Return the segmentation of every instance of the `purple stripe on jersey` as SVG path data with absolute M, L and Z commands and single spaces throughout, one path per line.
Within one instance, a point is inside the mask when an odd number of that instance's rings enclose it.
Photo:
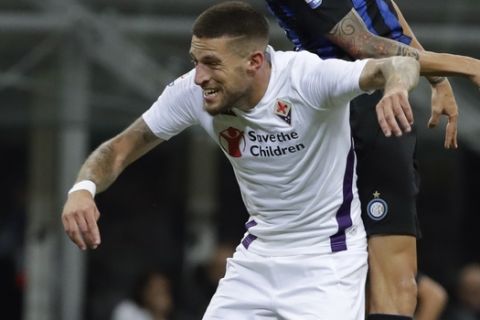
M 249 233 L 242 241 L 242 245 L 247 249 L 254 240 L 258 238 L 256 236 Z M 245 225 L 247 231 L 252 227 L 256 226 L 257 224 L 258 223 L 254 220 L 249 220 Z
M 340 251 L 347 250 L 345 230 L 351 226 L 352 226 L 352 222 L 350 214 L 351 204 L 353 197 L 352 189 L 353 185 L 354 169 L 355 156 L 354 155 L 353 142 L 347 157 L 347 161 L 343 184 L 343 200 L 342 204 L 337 212 L 336 217 L 338 225 L 338 229 L 337 233 L 331 236 L 330 240 L 332 252 L 336 252 Z
M 242 245 L 247 249 L 248 249 L 251 243 L 256 239 L 258 238 L 256 236 L 249 233 L 242 241 Z
M 252 220 L 248 221 L 245 225 L 245 226 L 247 230 L 252 227 L 257 225 L 257 222 L 255 220 Z

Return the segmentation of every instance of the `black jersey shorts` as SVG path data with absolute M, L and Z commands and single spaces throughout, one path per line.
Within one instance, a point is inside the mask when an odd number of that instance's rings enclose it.
M 357 171 L 358 179 L 357 183 L 362 210 L 362 217 L 368 235 L 410 235 L 419 237 L 420 233 L 416 209 L 416 200 L 419 189 L 419 180 L 416 168 L 415 154 L 416 144 L 416 134 L 414 126 L 410 133 L 405 133 L 400 137 L 385 137 L 378 124 L 375 107 L 382 96 L 382 92 L 378 91 L 370 95 L 365 94 L 355 99 L 351 102 L 350 120 L 357 158 Z

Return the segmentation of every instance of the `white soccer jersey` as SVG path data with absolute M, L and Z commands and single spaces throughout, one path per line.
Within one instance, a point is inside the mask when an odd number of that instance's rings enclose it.
M 365 246 L 366 236 L 360 214 L 360 205 L 356 188 L 355 159 L 349 125 L 349 101 L 363 92 L 359 87 L 359 77 L 366 61 L 348 62 L 334 59 L 322 60 L 315 55 L 307 52 L 281 52 L 268 48 L 271 59 L 272 71 L 267 91 L 259 103 L 248 112 L 233 108 L 233 114 L 212 116 L 203 110 L 203 94 L 201 88 L 194 84 L 195 69 L 179 78 L 169 85 L 150 109 L 143 114 L 143 118 L 151 130 L 164 141 L 169 139 L 191 125 L 198 124 L 216 141 L 232 164 L 250 218 L 246 224 L 247 231 L 242 241 L 245 247 L 255 253 L 269 256 L 334 252 L 344 250 L 351 246 Z

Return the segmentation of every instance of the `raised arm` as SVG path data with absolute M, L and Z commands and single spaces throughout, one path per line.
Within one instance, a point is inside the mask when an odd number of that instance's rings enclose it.
M 461 76 L 469 78 L 476 86 L 480 87 L 480 60 L 471 57 L 445 53 L 438 53 L 425 50 L 416 37 L 403 15 L 400 9 L 393 0 L 392 3 L 395 9 L 405 34 L 412 38 L 411 46 L 419 51 L 419 60 L 421 67 L 421 74 L 427 76 Z M 429 82 L 439 82 L 443 79 L 435 78 L 430 78 Z
M 380 58 L 394 56 L 410 56 L 419 59 L 419 53 L 416 49 L 399 42 L 383 37 L 378 36 L 370 32 L 360 16 L 358 14 L 354 8 L 346 15 L 344 16 L 326 36 L 331 41 L 343 49 L 351 56 L 358 59 L 367 58 Z
M 391 56 L 408 56 L 416 58 L 420 63 L 420 72 L 427 77 L 432 86 L 432 116 L 429 121 L 429 127 L 435 127 L 439 121 L 440 115 L 448 115 L 448 120 L 444 144 L 446 148 L 457 148 L 457 120 L 458 114 L 457 105 L 449 82 L 440 76 L 450 75 L 467 77 L 476 85 L 480 87 L 480 61 L 469 57 L 449 54 L 424 51 L 422 47 L 406 22 L 397 6 L 397 13 L 405 33 L 412 38 L 412 47 L 393 40 L 375 35 L 370 32 L 357 12 L 353 9 L 326 35 L 330 40 L 341 47 L 353 57 L 358 58 L 365 58 L 370 57 L 379 58 Z
M 97 223 L 100 215 L 94 200 L 95 189 L 100 192 L 108 188 L 126 167 L 163 141 L 155 136 L 148 127 L 142 118 L 139 118 L 125 130 L 113 138 L 100 145 L 87 159 L 80 169 L 76 184 L 69 193 L 62 215 L 62 221 L 66 232 L 69 237 L 80 249 L 84 250 L 88 247 L 95 249 L 101 241 Z
M 389 58 L 369 60 L 363 70 L 360 77 L 360 86 L 362 90 L 368 91 L 381 88 L 384 88 L 384 94 L 376 107 L 377 116 L 380 127 L 386 136 L 391 136 L 392 133 L 397 136 L 401 136 L 402 130 L 409 132 L 413 123 L 413 114 L 408 99 L 408 92 L 417 85 L 419 77 L 419 65 L 417 61 L 410 57 L 391 57 Z
M 415 48 L 393 40 L 375 35 L 369 31 L 361 18 L 353 8 L 347 15 L 338 22 L 326 36 L 330 40 L 342 48 L 353 57 L 358 59 L 367 58 L 380 58 L 394 56 L 408 56 L 413 57 L 420 62 L 420 74 L 426 76 L 440 76 L 447 75 L 467 77 L 478 86 L 480 87 L 480 60 L 465 56 L 424 51 Z

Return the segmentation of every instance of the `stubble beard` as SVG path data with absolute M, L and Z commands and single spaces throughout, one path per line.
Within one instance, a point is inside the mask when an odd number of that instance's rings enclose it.
M 232 106 L 234 106 L 239 103 L 238 102 L 239 98 L 235 99 L 235 97 L 230 97 L 230 99 L 221 99 L 223 100 L 210 105 L 208 104 L 204 101 L 204 107 L 203 105 L 204 110 L 212 116 L 215 116 L 221 114 L 227 113 L 232 110 Z M 242 93 L 237 95 L 242 96 Z M 220 98 L 225 98 L 225 96 L 224 96 Z

